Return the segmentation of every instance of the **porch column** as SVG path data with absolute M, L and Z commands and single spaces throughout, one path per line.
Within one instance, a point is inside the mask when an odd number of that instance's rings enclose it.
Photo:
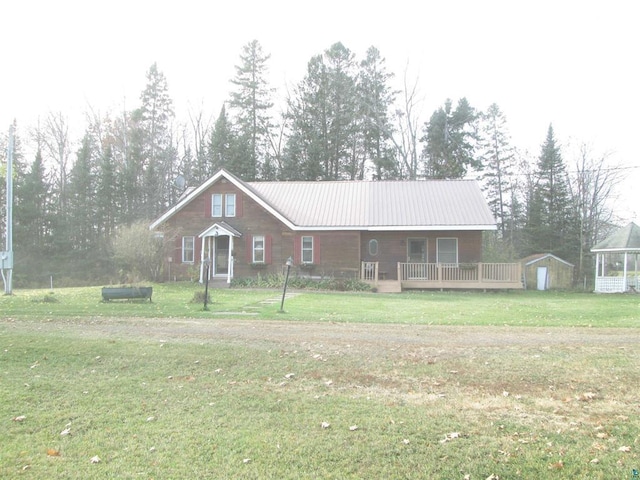
M 627 267 L 628 256 L 628 252 L 626 251 L 625 251 L 624 256 L 623 277 L 624 278 L 623 283 L 623 292 L 626 292 L 628 289 Z
M 205 249 L 204 247 L 206 240 L 207 237 L 203 237 L 202 240 L 201 249 L 200 270 L 199 283 L 204 283 L 204 264 L 203 262 L 205 257 L 204 256 Z M 195 249 L 195 244 L 194 247 Z
M 228 264 L 227 283 L 229 284 L 231 283 L 231 279 L 233 275 L 233 253 L 234 237 L 233 235 L 229 235 L 229 247 Z

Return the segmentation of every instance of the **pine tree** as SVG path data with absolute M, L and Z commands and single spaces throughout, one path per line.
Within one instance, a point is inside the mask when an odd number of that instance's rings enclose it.
M 360 133 L 362 137 L 363 153 L 358 177 L 361 181 L 365 175 L 365 165 L 368 163 L 372 165 L 374 178 L 378 180 L 394 178 L 398 178 L 398 171 L 392 149 L 389 144 L 392 127 L 389 116 L 390 109 L 395 99 L 396 93 L 392 91 L 388 84 L 393 75 L 386 70 L 385 63 L 378 50 L 374 47 L 367 49 L 366 57 L 360 64 L 357 87 L 359 107 Z
M 89 251 L 96 246 L 95 223 L 95 186 L 94 182 L 95 170 L 93 163 L 94 154 L 90 136 L 86 133 L 81 147 L 77 154 L 77 158 L 70 172 L 68 209 L 67 213 L 69 229 L 65 232 L 72 249 L 79 251 Z
M 505 240 L 507 227 L 510 223 L 508 217 L 511 213 L 511 189 L 513 182 L 515 151 L 511 145 L 505 117 L 497 104 L 491 104 L 486 113 L 481 114 L 481 128 L 480 157 L 482 164 L 482 179 L 489 206 L 496 219 L 501 238 Z
M 471 107 L 466 98 L 461 98 L 453 111 L 451 99 L 446 100 L 444 106 L 434 112 L 425 127 L 425 134 L 421 140 L 426 143 L 423 152 L 426 163 L 426 173 L 428 177 L 447 179 L 463 178 L 469 170 L 478 168 L 479 164 L 474 158 L 474 150 L 476 138 L 475 127 L 477 116 L 475 109 Z
M 285 150 L 284 168 L 283 177 L 288 178 L 300 177 L 310 180 L 322 179 L 327 180 L 354 179 L 358 177 L 358 161 L 354 162 L 357 147 L 356 130 L 357 113 L 355 68 L 354 55 L 340 43 L 336 43 L 326 50 L 324 54 L 313 57 L 308 64 L 307 73 L 288 102 L 291 131 Z
M 145 168 L 142 180 L 144 196 L 144 212 L 149 219 L 158 215 L 176 200 L 177 194 L 173 189 L 173 183 L 175 172 L 176 151 L 172 143 L 172 135 L 171 128 L 174 115 L 172 101 L 169 95 L 166 78 L 154 62 L 147 73 L 147 84 L 141 95 L 141 106 L 136 116 L 141 138 L 141 159 Z
M 571 261 L 578 251 L 576 228 L 576 218 L 572 207 L 567 173 L 561 154 L 560 149 L 556 142 L 553 128 L 550 124 L 545 141 L 542 145 L 535 174 L 536 180 L 528 206 L 527 225 L 526 229 L 529 242 L 529 253 L 549 252 Z
M 236 131 L 240 142 L 247 144 L 244 148 L 246 154 L 236 158 L 237 164 L 233 166 L 234 173 L 246 181 L 254 180 L 259 177 L 263 166 L 266 162 L 271 133 L 271 120 L 269 112 L 273 105 L 271 98 L 271 91 L 268 87 L 267 77 L 267 62 L 270 56 L 263 53 L 262 48 L 257 40 L 253 40 L 243 47 L 240 57 L 241 64 L 236 66 L 236 74 L 232 82 L 237 88 L 231 95 L 229 107 L 235 114 L 235 121 Z

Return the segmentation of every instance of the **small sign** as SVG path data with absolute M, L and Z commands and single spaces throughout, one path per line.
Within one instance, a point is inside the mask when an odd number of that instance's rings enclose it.
M 0 268 L 3 269 L 12 269 L 13 267 L 13 252 L 11 251 L 4 251 L 0 252 Z

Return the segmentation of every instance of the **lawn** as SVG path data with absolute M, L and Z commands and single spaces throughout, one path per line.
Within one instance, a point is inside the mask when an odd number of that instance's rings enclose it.
M 296 291 L 287 293 L 283 312 L 280 311 L 282 292 L 277 290 L 226 289 L 210 291 L 211 302 L 205 312 L 203 303 L 194 301 L 195 293 L 204 293 L 201 285 L 188 283 L 154 285 L 153 302 L 133 301 L 102 302 L 99 287 L 59 289 L 52 293 L 47 290 L 18 290 L 11 296 L 0 297 L 0 310 L 5 317 L 25 318 L 124 317 L 155 318 L 218 318 L 222 317 L 291 320 L 321 322 L 428 324 L 439 325 L 479 325 L 633 327 L 640 326 L 640 295 L 599 295 L 584 293 L 543 292 L 517 291 L 492 293 L 428 292 L 408 292 L 401 294 L 343 293 Z
M 210 311 L 190 302 L 199 287 L 185 284 L 154 286 L 154 302 L 99 302 L 99 288 L 17 292 L 11 297 L 0 297 L 0 420 L 4 428 L 0 462 L 0 478 L 144 479 L 203 478 L 374 478 L 499 479 L 522 478 L 595 479 L 630 478 L 640 467 L 640 353 L 637 348 L 640 301 L 636 296 L 522 292 L 500 293 L 413 293 L 397 295 L 298 292 L 286 300 L 284 313 L 279 312 L 281 291 L 215 291 Z

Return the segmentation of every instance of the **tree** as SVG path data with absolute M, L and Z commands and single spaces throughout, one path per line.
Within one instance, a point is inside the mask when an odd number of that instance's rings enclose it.
M 169 96 L 167 82 L 163 73 L 158 70 L 155 62 L 147 73 L 147 84 L 141 95 L 141 106 L 134 114 L 140 137 L 140 160 L 143 165 L 143 185 L 145 213 L 148 219 L 158 215 L 177 200 L 177 194 L 174 190 L 173 183 L 175 173 L 174 166 L 176 154 L 175 149 L 172 144 L 172 137 L 171 126 L 174 115 L 172 101 Z
M 291 130 L 285 149 L 284 169 L 283 176 L 288 179 L 327 180 L 354 179 L 358 177 L 358 161 L 354 162 L 357 104 L 355 99 L 356 83 L 354 72 L 354 55 L 342 43 L 335 43 L 321 55 L 315 56 L 309 61 L 305 78 L 296 88 L 295 95 L 290 97 L 288 101 Z
M 396 126 L 394 134 L 390 134 L 390 138 L 394 146 L 395 151 L 398 158 L 398 169 L 401 178 L 413 180 L 417 179 L 419 175 L 419 143 L 418 134 L 419 116 L 420 112 L 418 111 L 421 101 L 418 97 L 418 79 L 409 86 L 406 69 L 403 80 L 402 103 L 401 107 L 395 110 L 395 118 Z
M 130 226 L 121 228 L 116 237 L 113 244 L 114 258 L 120 269 L 122 281 L 131 281 L 146 280 L 157 281 L 161 279 L 163 258 L 163 241 L 150 232 L 146 222 L 136 222 Z
M 361 159 L 361 163 L 358 167 L 358 179 L 362 180 L 365 176 L 366 166 L 368 162 L 373 168 L 375 179 L 380 180 L 392 178 L 397 178 L 398 174 L 392 148 L 389 146 L 392 128 L 389 116 L 390 109 L 395 99 L 396 92 L 392 91 L 388 84 L 393 75 L 387 72 L 384 61 L 376 47 L 371 47 L 367 50 L 366 57 L 360 64 L 357 87 L 359 107 L 360 134 L 362 138 L 363 153 Z
M 269 111 L 273 105 L 271 98 L 271 91 L 266 80 L 267 70 L 267 62 L 270 56 L 263 53 L 262 48 L 257 40 L 253 40 L 243 47 L 240 57 L 241 64 L 236 66 L 236 74 L 232 82 L 237 88 L 231 95 L 229 106 L 235 114 L 235 122 L 238 136 L 241 142 L 246 143 L 246 156 L 237 157 L 237 164 L 233 165 L 232 172 L 247 181 L 254 180 L 260 176 L 261 168 L 267 161 L 268 149 L 271 133 L 271 122 Z
M 591 277 L 593 273 L 592 260 L 588 255 L 592 247 L 603 238 L 603 234 L 607 234 L 607 227 L 613 223 L 613 212 L 610 206 L 617 186 L 622 180 L 622 170 L 619 166 L 609 165 L 609 154 L 596 155 L 587 144 L 581 143 L 573 163 L 574 169 L 570 176 L 570 189 L 572 201 L 579 224 L 577 242 L 579 246 L 577 265 L 577 278 Z
M 496 103 L 489 106 L 488 110 L 480 115 L 481 121 L 480 159 L 483 168 L 482 178 L 489 206 L 497 221 L 498 229 L 503 240 L 506 236 L 506 229 L 509 224 L 508 216 L 510 215 L 512 197 L 511 190 L 513 183 L 515 152 L 511 145 L 505 117 Z
M 427 176 L 433 178 L 452 179 L 465 177 L 469 169 L 477 169 L 480 165 L 474 158 L 474 146 L 476 140 L 475 123 L 477 116 L 475 109 L 471 107 L 466 98 L 461 98 L 453 111 L 451 99 L 446 100 L 444 106 L 435 111 L 425 126 L 422 141 L 426 143 L 423 153 L 425 159 Z
M 528 253 L 550 252 L 570 261 L 576 259 L 576 254 L 579 250 L 576 239 L 576 218 L 572 206 L 567 173 L 561 154 L 560 149 L 556 142 L 553 128 L 550 124 L 545 141 L 542 145 L 535 174 L 535 182 L 528 207 L 527 224 L 526 228 L 529 241 Z
M 212 130 L 208 146 L 208 159 L 211 171 L 214 172 L 221 168 L 225 168 L 233 173 L 235 159 L 238 141 L 232 129 L 232 126 L 227 115 L 225 106 L 223 105 L 219 115 Z
M 96 247 L 96 227 L 95 223 L 96 211 L 94 200 L 96 191 L 94 179 L 96 170 L 93 158 L 94 154 L 90 135 L 86 134 L 82 141 L 82 145 L 77 154 L 77 158 L 70 173 L 68 209 L 68 229 L 65 233 L 69 240 L 71 249 L 87 252 Z

